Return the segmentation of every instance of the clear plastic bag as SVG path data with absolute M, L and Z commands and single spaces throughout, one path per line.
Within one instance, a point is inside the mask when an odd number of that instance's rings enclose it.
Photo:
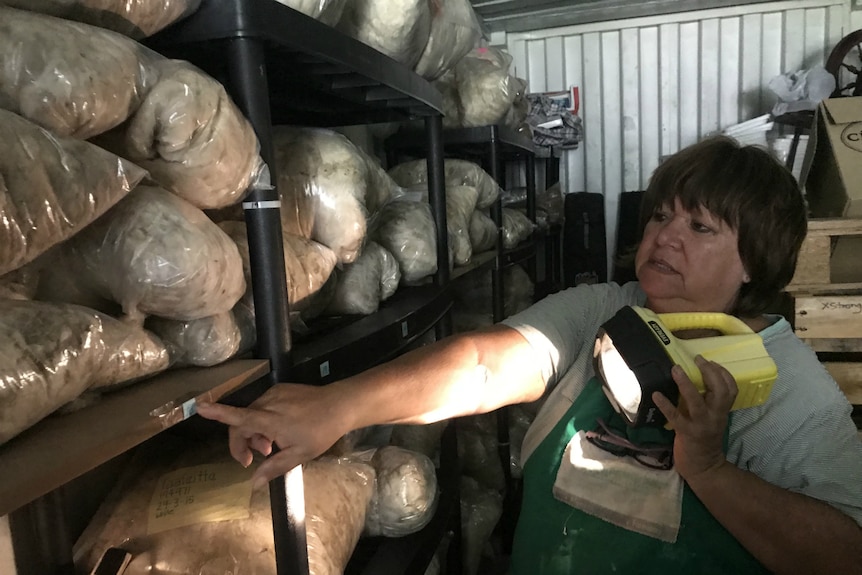
M 369 182 L 369 167 L 367 159 L 346 137 L 330 130 L 284 127 L 277 127 L 273 134 L 278 177 L 278 189 L 282 199 L 282 219 L 287 232 L 314 240 L 332 249 L 340 263 L 351 263 L 359 255 L 366 237 L 368 215 L 365 203 Z
M 87 142 L 52 135 L 35 124 L 11 112 L 0 110 L 0 224 L 0 276 L 33 260 L 53 246 L 67 239 L 95 220 L 126 195 L 145 175 L 144 170 Z
M 268 486 L 252 491 L 250 479 L 253 468 L 244 469 L 229 457 L 224 440 L 206 443 L 175 438 L 140 448 L 120 478 L 74 546 L 73 557 L 77 571 L 89 573 L 106 549 L 118 546 L 133 555 L 123 575 L 151 575 L 156 572 L 190 575 L 234 574 L 275 575 L 276 570 Z M 304 465 L 305 523 L 310 575 L 341 575 L 359 539 L 374 486 L 374 469 L 366 463 L 348 459 L 320 458 Z
M 241 332 L 232 310 L 190 321 L 173 320 L 151 316 L 145 321 L 145 327 L 160 337 L 168 350 L 172 367 L 199 366 L 206 367 L 216 365 L 225 361 L 236 355 L 240 348 Z
M 0 276 L 0 299 L 7 299 L 30 300 L 34 298 L 38 289 L 39 275 L 40 271 L 37 265 L 29 264 Z
M 427 525 L 433 517 L 437 503 L 437 481 L 435 468 L 431 460 L 425 455 L 394 446 L 377 448 L 370 462 L 376 473 L 375 489 L 369 505 L 363 535 L 371 536 L 401 537 L 418 531 Z
M 509 208 L 502 208 L 502 222 L 503 244 L 504 249 L 511 249 L 515 247 L 523 241 L 529 238 L 535 229 L 535 224 L 522 212 L 518 210 Z
M 425 425 L 394 425 L 391 434 L 390 444 L 399 447 L 423 454 L 433 460 L 437 459 L 439 454 L 441 437 L 449 422 L 445 420 Z
M 139 327 L 129 325 L 90 309 L 74 305 L 0 299 L 0 445 L 30 427 L 89 389 L 105 389 L 162 371 L 168 367 L 168 355 L 162 343 Z
M 414 66 L 421 56 L 428 41 L 431 27 L 431 11 L 427 0 L 351 0 L 346 6 L 338 26 L 341 31 L 410 68 Z
M 335 292 L 325 311 L 325 315 L 359 314 L 368 315 L 377 311 L 380 303 L 392 295 L 397 289 L 401 276 L 397 261 L 391 253 L 374 241 L 368 241 L 362 253 L 353 263 L 344 265 L 342 270 L 336 270 L 336 283 Z
M 482 210 L 492 205 L 497 199 L 500 193 L 500 188 L 496 181 L 483 169 L 476 163 L 459 159 L 444 159 L 444 172 L 445 186 L 469 186 L 477 188 L 478 194 L 475 207 Z M 427 184 L 427 160 L 416 160 L 399 164 L 389 170 L 389 176 L 400 186 L 407 188 L 422 184 Z
M 516 95 L 516 88 L 513 84 L 513 78 L 508 71 L 513 57 L 499 49 L 488 47 L 480 47 L 473 50 L 459 61 L 455 69 L 459 97 L 461 126 L 471 127 L 497 124 L 503 120 L 513 103 Z
M 478 19 L 469 0 L 431 0 L 432 19 L 429 38 L 414 71 L 428 80 L 435 80 L 454 67 L 457 62 L 475 47 L 482 34 Z
M 60 263 L 45 268 L 40 285 L 40 299 L 67 301 L 71 294 L 57 287 L 71 284 L 84 294 L 96 295 L 118 303 L 130 319 L 143 321 L 146 314 L 180 320 L 193 320 L 230 310 L 245 292 L 242 260 L 235 243 L 199 209 L 163 189 L 139 185 L 134 191 L 102 217 L 62 246 Z
M 200 209 L 222 208 L 239 202 L 262 169 L 258 140 L 252 127 L 220 83 L 187 62 L 159 58 L 152 64 L 151 70 L 158 78 L 126 123 L 114 130 L 97 138 L 95 142 L 148 170 L 153 181 L 163 188 L 176 194 Z
M 336 255 L 327 247 L 314 241 L 283 231 L 283 251 L 290 312 L 300 312 L 307 320 L 311 315 L 304 313 L 318 307 L 314 302 L 327 283 L 336 265 Z M 236 244 L 242 258 L 244 272 L 248 285 L 251 285 L 249 250 L 246 224 L 242 222 L 226 221 L 218 224 Z
M 331 26 L 334 26 L 340 20 L 345 6 L 349 0 L 276 0 L 278 2 Z
M 4 65 L 0 68 L 0 108 L 20 114 L 57 135 L 86 139 L 106 131 L 120 124 L 139 106 L 142 98 L 156 78 L 150 76 L 149 63 L 155 54 L 125 36 L 97 27 L 34 13 L 0 6 L 0 57 Z
M 417 284 L 437 272 L 436 225 L 428 202 L 419 198 L 411 199 L 403 194 L 384 205 L 375 218 L 370 237 L 391 253 L 398 262 L 401 273 L 401 282 L 406 285 Z
M 495 249 L 498 235 L 498 229 L 496 224 L 492 218 L 481 210 L 475 210 L 471 215 L 469 231 L 470 239 L 474 253 L 479 253 Z
M 149 36 L 197 10 L 201 0 L 0 0 L 0 4 L 76 21 L 112 30 L 137 39 Z

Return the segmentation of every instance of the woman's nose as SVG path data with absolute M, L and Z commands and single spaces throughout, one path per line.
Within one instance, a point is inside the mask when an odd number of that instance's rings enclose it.
M 682 233 L 686 224 L 683 218 L 676 216 L 671 216 L 662 223 L 657 235 L 657 242 L 661 245 L 670 245 L 674 246 L 680 244 L 682 237 Z

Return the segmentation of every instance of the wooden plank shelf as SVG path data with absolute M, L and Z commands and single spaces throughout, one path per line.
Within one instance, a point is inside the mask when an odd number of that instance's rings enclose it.
M 832 294 L 854 292 L 862 292 L 862 269 L 858 264 L 858 255 L 862 245 L 862 218 L 825 218 L 808 220 L 808 232 L 800 250 L 795 275 L 785 290 L 794 294 Z
M 269 360 L 255 359 L 237 359 L 214 367 L 173 370 L 105 395 L 98 403 L 72 413 L 50 416 L 0 447 L 0 517 L 7 514 L 76 478 L 184 420 L 193 413 L 191 400 L 214 401 L 269 373 Z

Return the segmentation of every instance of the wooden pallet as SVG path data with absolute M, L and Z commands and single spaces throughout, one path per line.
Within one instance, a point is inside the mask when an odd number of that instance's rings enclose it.
M 857 291 L 862 292 L 862 218 L 826 218 L 808 220 L 808 232 L 801 248 L 794 277 L 786 289 L 791 293 L 803 293 L 811 295 L 822 293 L 836 294 Z
M 847 397 L 851 404 L 862 406 L 862 363 L 858 362 L 824 362 L 823 365 L 836 381 L 843 392 Z

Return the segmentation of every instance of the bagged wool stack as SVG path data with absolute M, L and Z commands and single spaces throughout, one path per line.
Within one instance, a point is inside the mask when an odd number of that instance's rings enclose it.
M 516 94 L 516 87 L 509 73 L 512 57 L 501 49 L 490 47 L 480 47 L 473 50 L 459 61 L 455 68 L 460 110 L 460 124 L 465 127 L 492 125 L 502 121 L 514 102 Z
M 0 276 L 29 263 L 50 248 L 71 237 L 103 214 L 130 192 L 146 174 L 142 169 L 89 143 L 51 134 L 29 121 L 13 113 L 0 110 L 0 233 Z
M 87 296 L 87 301 L 72 300 L 89 306 L 96 296 L 118 303 L 128 318 L 142 322 L 147 314 L 181 320 L 197 319 L 230 310 L 246 290 L 242 261 L 236 244 L 200 210 L 182 199 L 159 188 L 138 185 L 134 191 L 98 220 L 60 247 L 57 265 L 45 266 L 39 288 L 39 299 L 51 301 L 69 301 L 77 294 Z
M 216 365 L 233 357 L 239 352 L 242 339 L 241 329 L 232 310 L 213 315 L 193 320 L 174 320 L 151 316 L 146 319 L 145 328 L 158 336 L 164 344 L 170 358 L 171 367 L 200 366 L 204 367 Z
M 476 163 L 459 159 L 444 159 L 444 176 L 445 186 L 468 186 L 475 187 L 479 193 L 476 202 L 476 209 L 482 209 L 490 207 L 498 198 L 500 191 L 500 187 L 490 175 Z M 416 160 L 399 164 L 389 170 L 389 174 L 396 184 L 405 188 L 427 183 L 427 160 Z
M 122 123 L 134 112 L 155 80 L 150 69 L 151 60 L 157 55 L 125 36 L 98 27 L 0 6 L 0 107 L 19 114 L 58 135 L 86 139 L 102 133 Z
M 254 466 L 246 469 L 230 458 L 223 440 L 207 442 L 174 439 L 140 447 L 118 482 L 75 544 L 73 558 L 77 569 L 89 574 L 107 548 L 119 547 L 130 553 L 131 559 L 123 575 L 150 575 L 154 573 L 246 573 L 258 575 L 276 575 L 272 522 L 268 486 L 253 490 L 250 479 Z M 304 465 L 305 523 L 310 575 L 341 575 L 363 530 L 367 508 L 374 488 L 374 469 L 366 463 L 348 458 L 321 457 Z
M 106 389 L 167 369 L 169 360 L 166 349 L 160 341 L 139 327 L 130 325 L 90 309 L 75 305 L 0 299 L 0 390 L 0 445 L 91 389 Z
M 363 535 L 371 536 L 401 537 L 418 531 L 427 525 L 433 517 L 437 503 L 437 481 L 435 468 L 431 460 L 425 455 L 395 446 L 385 446 L 375 450 L 370 462 L 375 471 L 376 479 L 375 488 L 368 508 Z
M 398 263 L 390 252 L 374 241 L 368 241 L 362 253 L 353 263 L 343 265 L 343 269 L 334 271 L 336 278 L 335 292 L 325 311 L 326 315 L 359 314 L 368 315 L 377 311 L 380 303 L 394 294 L 400 282 L 401 274 Z
M 145 168 L 155 183 L 201 209 L 223 208 L 238 203 L 258 177 L 262 169 L 258 140 L 250 123 L 240 111 L 221 84 L 197 68 L 186 62 L 157 57 L 150 66 L 150 75 L 158 78 L 151 86 L 140 105 L 123 125 L 93 140 L 99 145 Z
M 482 35 L 481 26 L 469 0 L 439 0 L 431 3 L 432 18 L 429 38 L 414 71 L 428 80 L 435 80 L 454 67 L 457 62 L 474 48 Z
M 342 17 L 337 26 L 339 30 L 397 61 L 411 68 L 418 62 L 428 41 L 431 27 L 431 12 L 428 0 L 352 0 L 346 5 Z
M 137 39 L 150 36 L 197 10 L 201 0 L 0 0 L 0 4 L 85 23 L 112 30 Z
M 289 308 L 292 313 L 297 312 L 306 320 L 319 314 L 329 300 L 320 302 L 321 294 L 337 263 L 335 255 L 329 248 L 317 242 L 284 231 L 283 236 L 283 253 L 286 275 Z M 225 221 L 218 224 L 234 241 L 238 248 L 243 264 L 243 272 L 250 287 L 250 256 L 245 222 Z
M 420 197 L 404 194 L 386 203 L 376 217 L 370 234 L 371 238 L 391 253 L 398 262 L 401 273 L 401 282 L 405 285 L 417 285 L 437 271 L 437 233 L 434 219 L 428 202 Z
M 345 137 L 331 130 L 287 127 L 276 127 L 273 137 L 278 176 L 278 189 L 282 199 L 282 219 L 286 232 L 316 241 L 332 249 L 339 263 L 352 263 L 360 253 L 366 238 L 368 211 L 366 198 L 375 209 L 386 202 L 394 186 L 375 162 Z

